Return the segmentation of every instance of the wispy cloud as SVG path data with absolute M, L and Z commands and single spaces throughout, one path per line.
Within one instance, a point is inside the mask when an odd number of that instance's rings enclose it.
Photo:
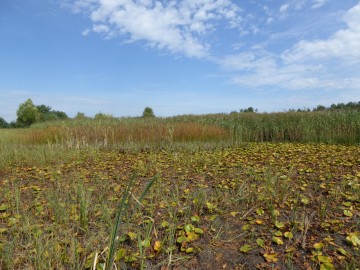
M 241 20 L 239 7 L 228 0 L 187 0 L 177 1 L 131 0 L 76 0 L 67 2 L 67 6 L 71 8 L 73 12 L 81 12 L 87 14 L 90 18 L 93 24 L 92 28 L 84 30 L 83 35 L 88 35 L 91 31 L 106 34 L 107 37 L 120 36 L 124 37 L 128 41 L 144 41 L 149 45 L 158 49 L 177 54 L 182 54 L 188 57 L 195 57 L 199 58 L 206 57 L 209 51 L 210 45 L 204 41 L 203 37 L 214 30 L 216 24 L 220 22 L 225 23 L 227 28 L 234 28 L 239 27 Z
M 286 51 L 282 56 L 284 60 L 291 62 L 331 58 L 333 57 L 345 59 L 354 63 L 360 63 L 360 3 L 352 8 L 344 15 L 343 20 L 347 24 L 347 28 L 337 31 L 330 37 L 328 39 L 311 41 L 303 40 L 298 43 L 291 49 Z
M 283 4 L 279 9 L 280 13 L 284 13 L 289 9 L 290 5 L 289 3 L 285 3 L 287 4 Z
M 311 8 L 314 9 L 316 9 L 321 7 L 329 0 L 313 0 L 313 4 Z
M 323 67 L 319 65 L 302 65 L 298 64 L 282 65 L 281 61 L 276 56 L 269 53 L 268 55 L 260 54 L 253 52 L 247 52 L 249 53 L 228 56 L 220 61 L 221 66 L 229 71 L 235 71 L 232 76 L 232 82 L 242 86 L 254 88 L 269 86 L 275 86 L 287 89 L 302 89 L 325 88 L 330 86 L 331 82 L 321 78 L 321 74 L 323 71 Z
M 289 0 L 281 5 L 266 6 L 260 5 L 262 18 L 257 14 L 241 10 L 234 0 L 190 0 L 168 1 L 142 0 L 77 0 L 72 2 L 72 8 L 74 12 L 81 12 L 87 15 L 92 21 L 92 27 L 86 30 L 82 34 L 100 33 L 108 37 L 120 36 L 126 41 L 132 42 L 141 41 L 159 50 L 190 57 L 210 59 L 222 68 L 233 84 L 238 85 L 243 89 L 248 88 L 256 89 L 267 88 L 289 90 L 293 92 L 299 91 L 327 91 L 331 89 L 341 92 L 344 97 L 350 93 L 354 96 L 354 89 L 360 88 L 360 81 L 358 72 L 354 72 L 354 68 L 360 68 L 360 2 L 345 13 L 342 19 L 346 26 L 341 29 L 333 30 L 327 38 L 317 39 L 306 39 L 307 36 L 316 36 L 320 31 L 324 21 L 328 21 L 329 15 L 322 19 L 304 21 L 299 22 L 300 12 L 305 9 L 309 12 L 314 12 L 326 4 L 327 0 Z M 209 35 L 228 28 L 237 29 L 239 38 L 231 47 L 236 54 L 227 55 L 222 52 L 215 57 L 211 49 Z M 251 34 L 265 37 L 261 40 L 256 38 L 252 44 L 242 36 Z M 279 25 L 287 19 L 292 29 Z M 343 66 L 343 73 L 337 72 L 333 65 Z M 280 43 L 280 48 L 273 49 Z M 270 29 L 270 25 L 277 28 Z M 327 65 L 332 62 L 333 66 Z M 299 42 L 300 37 L 304 39 Z
M 322 40 L 309 41 L 305 40 L 299 42 L 289 49 L 284 49 L 282 53 L 273 53 L 265 48 L 259 49 L 254 48 L 244 52 L 224 57 L 218 60 L 218 64 L 230 74 L 232 82 L 243 87 L 249 88 L 260 88 L 270 86 L 290 90 L 304 90 L 312 91 L 316 89 L 322 91 L 328 89 L 335 89 L 345 94 L 360 88 L 360 84 L 359 73 L 353 70 L 360 70 L 360 2 L 346 12 L 342 19 L 348 27 L 334 32 L 329 38 Z M 289 7 L 287 3 L 280 8 L 280 11 L 286 12 Z M 342 66 L 342 72 L 336 69 L 335 66 Z

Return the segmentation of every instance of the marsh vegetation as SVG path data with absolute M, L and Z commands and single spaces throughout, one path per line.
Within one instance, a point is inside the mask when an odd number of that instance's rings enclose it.
M 360 111 L 318 111 L 313 112 L 293 112 L 269 114 L 243 113 L 163 118 L 109 118 L 69 120 L 38 123 L 26 129 L 0 129 L 0 269 L 256 269 L 359 269 L 360 221 Z

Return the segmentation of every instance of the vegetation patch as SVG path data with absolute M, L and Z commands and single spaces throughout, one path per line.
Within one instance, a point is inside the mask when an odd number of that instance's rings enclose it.
M 115 266 L 119 269 L 348 269 L 359 268 L 360 172 L 360 147 L 354 146 L 315 144 L 266 143 L 249 143 L 229 146 L 147 149 L 128 151 L 116 149 L 88 148 L 68 150 L 72 154 L 40 163 L 29 158 L 6 160 L 10 166 L 2 168 L 0 182 L 0 269 L 103 269 Z M 113 258 L 113 264 L 109 265 L 109 256 L 116 215 L 120 202 L 125 197 L 126 209 L 119 221 Z M 52 155 L 48 152 L 61 150 L 48 145 L 48 151 L 42 154 Z M 43 146 L 34 146 L 30 151 L 38 151 Z M 146 188 L 151 179 L 156 179 L 150 188 Z

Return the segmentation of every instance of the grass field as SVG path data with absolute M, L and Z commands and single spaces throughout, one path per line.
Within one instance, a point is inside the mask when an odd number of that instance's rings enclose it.
M 360 114 L 355 112 L 319 113 L 246 114 L 201 116 L 186 116 L 167 119 L 116 119 L 104 121 L 74 121 L 39 124 L 28 129 L 0 130 L 0 269 L 228 269 L 360 269 L 360 146 Z M 144 193 L 149 182 L 151 187 Z

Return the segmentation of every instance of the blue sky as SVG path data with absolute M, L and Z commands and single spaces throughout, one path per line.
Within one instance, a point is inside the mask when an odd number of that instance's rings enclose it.
M 99 112 L 120 116 L 139 116 L 146 106 L 151 106 L 157 116 L 229 112 L 251 106 L 262 112 L 281 111 L 292 108 L 314 107 L 319 104 L 328 105 L 339 102 L 360 101 L 360 2 L 349 0 L 265 0 L 259 1 L 201 0 L 50 0 L 0 0 L 0 116 L 9 121 L 15 120 L 17 106 L 30 97 L 36 105 L 44 104 L 65 112 L 72 117 L 79 111 L 91 116 Z

